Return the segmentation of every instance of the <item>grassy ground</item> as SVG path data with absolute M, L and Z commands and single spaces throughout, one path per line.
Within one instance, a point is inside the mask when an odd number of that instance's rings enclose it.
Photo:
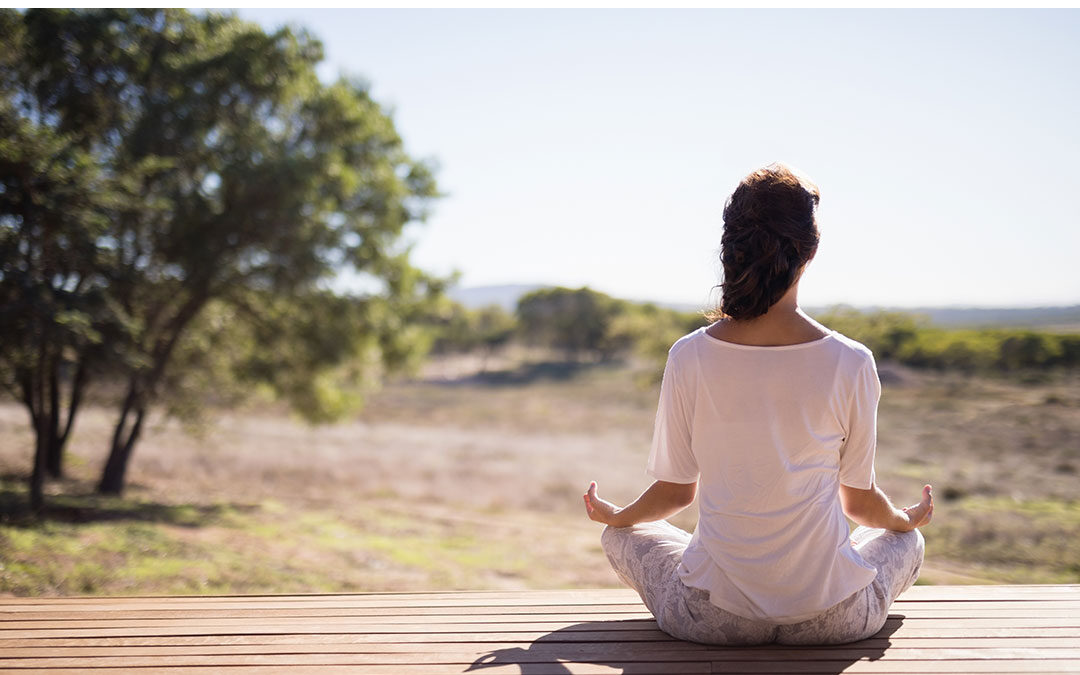
M 422 379 L 390 384 L 353 423 L 310 428 L 269 407 L 220 415 L 201 435 L 191 436 L 174 423 L 157 420 L 149 428 L 132 461 L 128 491 L 123 498 L 101 498 L 92 491 L 110 431 L 111 411 L 90 406 L 79 421 L 68 458 L 68 479 L 50 484 L 49 510 L 41 520 L 25 512 L 25 482 L 31 438 L 24 409 L 0 402 L 0 592 L 19 594 L 148 594 L 580 587 L 618 585 L 598 545 L 599 526 L 582 516 L 580 495 L 591 478 L 599 479 L 604 494 L 617 502 L 631 500 L 648 482 L 643 470 L 655 410 L 656 388 L 642 388 L 632 367 L 547 364 L 507 368 L 493 361 L 489 375 L 475 376 L 475 363 L 460 359 L 434 362 Z M 901 504 L 914 500 L 923 482 L 934 482 L 938 502 L 934 524 L 924 531 L 929 547 L 922 582 L 1080 582 L 1080 375 L 1056 375 L 1023 382 L 913 372 L 880 364 L 885 387 L 879 417 L 878 481 Z M 694 526 L 693 508 L 674 519 L 686 529 Z

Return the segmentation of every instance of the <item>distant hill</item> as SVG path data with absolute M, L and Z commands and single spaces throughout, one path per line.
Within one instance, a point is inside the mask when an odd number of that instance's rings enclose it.
M 945 325 L 979 326 L 996 325 L 1029 326 L 1073 325 L 1080 324 L 1080 305 L 1066 306 L 1026 308 L 931 308 L 916 310 L 929 316 L 934 323 Z
M 880 310 L 908 312 L 925 316 L 935 325 L 953 327 L 987 327 L 994 326 L 1027 327 L 1074 332 L 1080 331 L 1080 305 L 1025 308 L 931 307 L 888 307 L 872 306 L 855 308 L 865 312 Z M 551 287 L 551 284 L 505 284 L 470 287 L 457 287 L 447 291 L 450 297 L 465 306 L 473 309 L 494 304 L 513 312 L 519 298 L 523 295 L 538 289 Z M 686 311 L 697 311 L 703 308 L 689 303 L 674 303 L 633 299 L 634 302 L 654 302 L 659 306 Z M 808 314 L 815 315 L 827 311 L 829 307 L 807 307 Z
M 555 287 L 550 284 L 508 284 L 468 287 L 457 287 L 449 289 L 447 293 L 449 297 L 470 309 L 475 309 L 495 304 L 509 311 L 515 310 L 519 298 L 527 293 L 540 289 Z M 703 308 L 689 303 L 679 303 L 638 299 L 626 299 L 636 303 L 644 303 L 651 302 L 657 306 L 684 311 L 697 311 Z
M 1024 308 L 931 307 L 857 307 L 861 311 L 868 312 L 880 310 L 906 312 L 925 316 L 935 325 L 946 327 L 1026 327 L 1075 332 L 1080 330 L 1080 305 Z M 825 306 L 806 310 L 812 315 L 828 310 Z
M 475 309 L 491 305 L 497 305 L 508 311 L 514 311 L 518 300 L 521 296 L 538 289 L 550 287 L 550 285 L 542 284 L 509 284 L 505 285 L 496 285 L 469 287 L 456 287 L 448 290 L 446 295 L 470 309 Z

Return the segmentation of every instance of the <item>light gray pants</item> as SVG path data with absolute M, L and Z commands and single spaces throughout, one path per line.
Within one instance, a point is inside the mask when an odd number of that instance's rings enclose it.
M 840 644 L 870 637 L 883 627 L 892 601 L 915 582 L 923 560 L 924 540 L 918 529 L 905 533 L 860 527 L 851 534 L 859 555 L 879 571 L 871 584 L 815 617 L 796 624 L 778 624 L 742 617 L 712 605 L 707 591 L 685 586 L 677 572 L 683 553 L 691 538 L 690 534 L 665 521 L 657 521 L 624 528 L 605 527 L 601 539 L 603 548 L 617 575 L 639 594 L 663 631 L 677 638 L 701 643 L 732 646 L 777 643 L 792 645 Z

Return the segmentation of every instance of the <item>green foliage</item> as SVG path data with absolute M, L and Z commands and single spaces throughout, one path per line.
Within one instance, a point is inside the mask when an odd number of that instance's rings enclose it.
M 927 328 L 929 321 L 924 317 L 903 312 L 881 311 L 870 313 L 863 313 L 849 307 L 840 306 L 831 309 L 816 319 L 830 328 L 861 342 L 871 349 L 877 358 L 882 359 L 896 358 L 902 349 L 918 334 Z
M 627 303 L 586 287 L 575 289 L 557 287 L 537 290 L 522 296 L 518 301 L 516 312 L 519 334 L 526 343 L 563 350 L 569 359 L 576 359 L 584 355 L 590 355 L 605 359 L 628 347 L 623 335 L 612 330 L 613 322 L 625 309 Z
M 458 303 L 444 305 L 434 330 L 436 335 L 433 350 L 438 353 L 467 352 L 479 349 L 490 351 L 512 340 L 562 351 L 567 359 L 596 358 L 603 360 L 633 354 L 653 364 L 646 378 L 646 384 L 652 384 L 662 372 L 668 349 L 675 340 L 703 325 L 705 320 L 701 313 L 679 311 L 661 307 L 653 303 L 637 303 L 614 298 L 585 287 L 577 289 L 554 287 L 535 291 L 520 297 L 515 316 L 494 305 L 471 311 Z
M 618 337 L 619 342 L 632 345 L 633 351 L 648 362 L 650 366 L 644 377 L 643 384 L 652 384 L 660 381 L 666 362 L 668 352 L 675 340 L 708 323 L 701 312 L 686 312 L 660 307 L 652 303 L 627 303 L 624 310 L 613 323 L 613 331 Z
M 513 336 L 517 325 L 514 316 L 497 305 L 490 305 L 475 311 L 474 320 L 481 345 L 490 351 L 507 343 Z
M 843 306 L 830 309 L 816 318 L 825 325 L 867 345 L 879 360 L 893 360 L 913 367 L 981 373 L 1035 371 L 1057 368 L 1074 368 L 1080 365 L 1080 335 L 1046 333 L 1023 329 L 947 329 L 933 326 L 925 316 L 897 311 L 862 312 Z M 671 345 L 680 337 L 709 323 L 701 312 L 683 312 L 648 303 L 637 303 L 616 299 L 585 287 L 580 289 L 550 288 L 523 295 L 518 304 L 515 338 L 531 344 L 563 350 L 569 360 L 589 356 L 605 359 L 633 353 L 652 364 L 645 381 L 659 381 Z M 471 311 L 456 303 L 446 305 L 438 322 L 435 350 L 439 352 L 469 351 L 491 342 L 493 335 L 499 340 L 508 339 L 513 320 L 496 307 Z
M 268 296 L 257 299 L 261 315 L 243 324 L 244 338 L 250 346 L 234 359 L 232 374 L 237 381 L 263 387 L 289 403 L 294 410 L 313 423 L 334 421 L 357 409 L 389 366 L 384 359 L 384 347 L 390 350 L 401 347 L 392 335 L 384 334 L 380 329 L 389 319 L 385 314 L 394 314 L 375 300 L 338 296 L 327 291 L 317 291 L 294 298 Z M 426 345 L 407 345 L 400 356 L 403 360 L 413 350 L 426 350 Z M 387 338 L 391 343 L 384 345 L 380 338 Z M 405 367 L 404 360 L 393 367 Z M 410 335 L 398 335 L 403 339 Z
M 235 372 L 269 387 L 311 419 L 335 419 L 355 407 L 379 372 L 413 368 L 431 340 L 419 324 L 446 283 L 413 268 L 398 241 L 406 223 L 424 218 L 436 190 L 430 167 L 407 156 L 392 121 L 360 82 L 345 78 L 324 86 L 315 73 L 323 48 L 312 36 L 283 29 L 270 34 L 231 15 L 170 10 L 0 10 L 0 214 L 0 377 L 26 402 L 36 420 L 53 419 L 48 381 L 68 382 L 73 371 L 103 373 L 126 382 L 111 460 L 125 463 L 148 405 L 166 396 L 174 410 L 193 413 L 198 391 Z M 323 288 L 344 269 L 375 282 L 379 290 L 360 297 L 337 297 Z
M 514 316 L 497 305 L 491 305 L 471 310 L 456 302 L 451 302 L 437 319 L 432 350 L 437 353 L 458 353 L 482 349 L 489 353 L 509 342 L 517 330 L 517 323 Z
M 1080 335 L 1043 333 L 1025 329 L 947 329 L 931 326 L 925 318 L 901 312 L 882 312 L 862 313 L 850 308 L 841 307 L 832 309 L 816 318 L 823 324 L 861 342 L 873 350 L 878 359 L 890 359 L 913 367 L 970 372 L 1011 372 L 1057 368 L 1075 368 L 1080 366 Z

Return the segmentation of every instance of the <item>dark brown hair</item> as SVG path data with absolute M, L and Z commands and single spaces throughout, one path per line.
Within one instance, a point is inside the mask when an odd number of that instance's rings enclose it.
M 751 319 L 762 315 L 783 296 L 796 280 L 799 271 L 816 253 L 819 237 L 815 214 L 820 198 L 818 187 L 798 170 L 781 162 L 775 162 L 751 173 L 742 180 L 727 201 L 723 211 L 724 228 L 721 243 L 720 259 L 723 267 L 722 298 L 718 310 L 707 315 L 710 320 L 728 317 L 735 320 Z

